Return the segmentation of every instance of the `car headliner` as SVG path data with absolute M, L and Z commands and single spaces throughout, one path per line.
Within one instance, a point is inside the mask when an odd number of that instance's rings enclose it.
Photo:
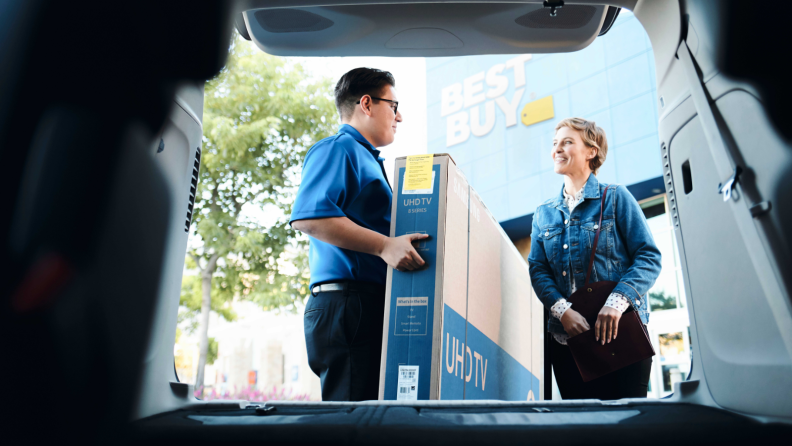
M 600 2 L 582 0 L 566 2 L 553 18 L 540 1 L 524 2 L 484 1 L 473 2 L 359 1 L 306 1 L 254 0 L 242 4 L 238 7 L 252 41 L 266 53 L 282 56 L 375 56 L 398 57 L 442 57 L 488 54 L 549 53 L 578 51 L 589 45 L 599 35 L 609 7 Z M 635 2 L 620 2 L 629 6 Z

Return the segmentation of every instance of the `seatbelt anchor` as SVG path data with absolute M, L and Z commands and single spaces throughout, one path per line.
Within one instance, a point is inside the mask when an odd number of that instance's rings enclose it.
M 735 202 L 739 199 L 739 195 L 732 192 L 735 188 L 736 184 L 739 180 L 739 176 L 742 172 L 741 166 L 736 166 L 733 174 L 723 183 L 719 183 L 718 188 L 718 193 L 723 195 L 723 201 L 726 202 L 733 197 Z

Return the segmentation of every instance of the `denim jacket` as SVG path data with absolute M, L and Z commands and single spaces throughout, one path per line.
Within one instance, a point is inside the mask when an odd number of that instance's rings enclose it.
M 624 186 L 600 183 L 592 173 L 585 187 L 582 200 L 570 214 L 564 200 L 563 185 L 557 198 L 548 200 L 537 208 L 533 218 L 530 253 L 528 257 L 530 274 L 534 290 L 544 306 L 548 309 L 560 299 L 571 296 L 571 285 L 570 274 L 574 274 L 575 282 L 579 288 L 583 286 L 599 219 L 601 194 L 605 187 L 609 187 L 606 197 L 599 240 L 590 282 L 605 281 L 619 282 L 614 291 L 627 297 L 643 322 L 648 324 L 649 314 L 649 303 L 646 295 L 661 272 L 661 254 L 656 246 L 648 224 L 636 200 Z M 550 316 L 548 330 L 552 333 L 566 333 L 559 319 Z

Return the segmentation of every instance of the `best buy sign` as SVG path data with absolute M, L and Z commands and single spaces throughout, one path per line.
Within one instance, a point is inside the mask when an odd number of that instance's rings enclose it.
M 460 83 L 456 83 L 442 89 L 441 94 L 441 117 L 446 117 L 447 138 L 446 148 L 467 141 L 471 133 L 476 136 L 484 136 L 494 128 L 496 121 L 496 105 L 505 119 L 506 128 L 517 124 L 517 110 L 524 94 L 526 81 L 525 70 L 525 63 L 531 60 L 532 55 L 521 55 L 503 63 L 492 66 L 489 70 L 477 73 L 465 79 Z M 527 103 L 520 112 L 522 123 L 527 126 L 554 117 L 552 95 Z M 505 94 L 509 86 L 510 77 L 505 74 L 509 69 L 512 73 L 515 90 L 510 99 Z M 485 92 L 485 82 L 488 87 Z

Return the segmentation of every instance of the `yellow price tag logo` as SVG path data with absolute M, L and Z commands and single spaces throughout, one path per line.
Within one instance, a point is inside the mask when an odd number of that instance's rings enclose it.
M 521 113 L 521 120 L 524 125 L 529 126 L 536 123 L 550 119 L 554 117 L 553 99 L 552 96 L 548 96 L 526 104 Z

